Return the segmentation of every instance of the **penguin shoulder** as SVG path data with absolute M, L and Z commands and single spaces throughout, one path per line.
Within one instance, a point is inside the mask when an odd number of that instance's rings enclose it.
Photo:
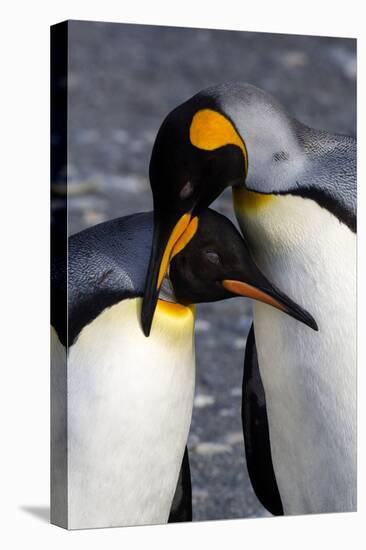
M 315 200 L 319 205 L 327 209 L 354 232 L 356 232 L 357 186 L 357 142 L 355 137 L 336 134 L 331 134 L 327 132 L 310 128 L 295 121 L 294 126 L 296 130 L 296 135 L 307 159 L 303 173 L 299 177 L 295 188 L 291 193 Z
M 71 345 L 83 327 L 94 319 L 105 309 L 125 299 L 142 296 L 152 237 L 153 217 L 150 211 L 112 220 L 89 228 L 69 237 L 67 270 L 63 262 L 59 262 L 57 256 L 53 258 L 53 277 L 52 286 L 55 299 L 61 305 L 66 302 L 65 290 L 67 287 L 68 323 L 68 329 L 69 345 Z M 57 324 L 63 321 L 56 317 L 53 321 L 56 330 L 60 335 Z

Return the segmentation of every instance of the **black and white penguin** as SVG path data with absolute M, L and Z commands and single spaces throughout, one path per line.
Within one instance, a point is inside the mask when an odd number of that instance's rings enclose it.
M 141 299 L 151 241 L 152 213 L 142 213 L 100 224 L 69 237 L 67 270 L 54 257 L 53 280 L 53 299 L 56 304 L 68 303 L 67 327 L 56 306 L 52 326 L 52 343 L 53 357 L 51 377 L 54 381 L 53 394 L 59 413 L 53 417 L 54 464 L 51 495 L 51 516 L 54 522 L 70 529 L 165 523 L 168 519 L 183 457 L 191 418 L 195 373 L 194 348 L 193 341 L 194 311 L 192 306 L 183 307 L 168 297 L 158 302 L 156 321 L 150 340 L 143 338 L 139 321 Z M 65 447 L 65 436 L 67 440 L 67 495 L 61 500 L 62 472 L 57 466 L 57 459 Z M 60 373 L 67 350 L 67 409 L 62 410 L 65 394 Z M 190 508 L 188 479 L 184 486 L 185 512 Z M 64 296 L 66 276 L 68 297 Z M 184 477 L 189 466 L 186 460 Z
M 66 334 L 64 319 L 56 315 L 52 320 L 54 361 L 53 370 L 58 369 L 57 357 L 64 360 L 68 341 L 67 384 L 67 414 L 54 419 L 54 432 L 62 433 L 62 422 L 67 422 L 68 528 L 78 528 L 163 523 L 168 520 L 186 445 L 191 420 L 195 377 L 194 344 L 194 303 L 226 299 L 237 295 L 250 296 L 270 304 L 316 329 L 314 319 L 268 282 L 251 259 L 244 241 L 229 220 L 214 211 L 205 211 L 198 227 L 192 219 L 189 236 L 177 242 L 171 254 L 170 278 L 172 287 L 166 278 L 160 295 L 150 339 L 145 338 L 140 326 L 140 308 L 152 238 L 153 213 L 142 213 L 100 224 L 70 237 L 68 247 L 68 329 Z M 187 475 L 188 459 L 186 455 L 177 503 L 173 503 L 173 520 L 181 501 L 183 513 L 189 507 L 190 479 Z M 53 288 L 54 300 L 64 301 L 65 270 L 59 268 L 55 257 Z M 54 484 L 57 490 L 57 471 Z
M 157 295 L 171 249 L 177 237 L 182 234 L 193 216 L 198 218 L 208 205 L 228 186 L 232 186 L 235 211 L 241 228 L 259 266 L 280 288 L 284 288 L 296 302 L 308 307 L 318 322 L 319 330 L 317 334 L 261 304 L 254 305 L 254 331 L 248 341 L 257 348 L 246 350 L 252 370 L 247 378 L 263 383 L 267 409 L 257 408 L 263 419 L 268 416 L 271 456 L 281 499 L 262 493 L 260 499 L 277 513 L 287 514 L 350 511 L 356 507 L 356 139 L 309 128 L 292 118 L 277 101 L 261 90 L 246 84 L 229 83 L 204 90 L 171 112 L 161 126 L 154 145 L 150 166 L 150 180 L 153 193 L 155 220 L 153 245 L 142 308 L 142 322 L 145 334 L 149 333 Z M 251 427 L 256 425 L 243 404 L 243 419 L 246 442 L 252 441 L 248 464 L 260 464 L 255 454 L 259 448 Z M 260 473 L 255 466 L 250 473 L 257 486 Z M 243 396 L 250 397 L 250 390 L 244 389 Z

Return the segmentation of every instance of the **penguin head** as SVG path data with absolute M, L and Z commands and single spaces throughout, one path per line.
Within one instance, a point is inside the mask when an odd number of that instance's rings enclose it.
M 250 254 L 245 242 L 233 224 L 224 216 L 212 210 L 207 210 L 201 214 L 200 222 L 190 239 L 187 243 L 184 238 L 178 241 L 172 252 L 169 273 L 175 296 L 178 302 L 186 305 L 194 303 L 218 301 L 238 296 L 242 296 L 254 299 L 272 306 L 286 313 L 317 331 L 318 329 L 315 321 L 309 313 L 294 302 L 285 294 L 269 282 L 256 265 Z
M 141 320 L 144 332 L 148 336 L 159 291 L 175 243 L 189 228 L 193 218 L 200 224 L 200 215 L 222 192 L 226 187 L 247 187 L 259 193 L 270 193 L 283 191 L 284 171 L 288 172 L 286 180 L 297 171 L 289 168 L 295 163 L 298 169 L 298 148 L 294 139 L 289 117 L 271 97 L 250 85 L 233 83 L 216 86 L 201 92 L 172 111 L 163 122 L 158 132 L 152 151 L 149 174 L 154 203 L 154 230 L 153 243 L 145 289 Z

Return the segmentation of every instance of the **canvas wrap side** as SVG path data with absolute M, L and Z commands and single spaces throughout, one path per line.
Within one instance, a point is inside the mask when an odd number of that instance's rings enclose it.
M 67 86 L 68 62 L 68 22 L 63 22 L 51 27 L 51 142 L 51 325 L 58 328 L 59 335 L 51 328 L 51 462 L 51 523 L 66 528 L 68 527 L 67 497 L 67 346 L 62 345 L 59 338 L 61 334 L 67 335 L 67 202 L 67 103 L 68 99 Z M 56 293 L 57 279 L 63 272 L 62 284 Z

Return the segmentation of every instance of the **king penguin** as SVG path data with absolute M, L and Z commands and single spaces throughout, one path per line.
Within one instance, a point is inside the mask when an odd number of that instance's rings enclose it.
M 172 111 L 163 122 L 157 134 L 150 162 L 150 181 L 153 194 L 155 219 L 153 244 L 142 307 L 142 322 L 145 334 L 149 333 L 162 274 L 166 269 L 167 259 L 176 239 L 183 235 L 192 217 L 198 217 L 226 187 L 232 187 L 235 212 L 241 229 L 258 265 L 268 277 L 301 305 L 307 304 L 317 320 L 320 333 L 315 333 L 261 304 L 255 304 L 252 329 L 248 341 L 244 379 L 243 426 L 250 477 L 261 501 L 276 513 L 294 514 L 347 511 L 356 509 L 356 140 L 352 137 L 331 134 L 308 127 L 293 118 L 272 96 L 249 84 L 228 83 L 206 89 Z M 272 462 L 279 493 L 267 495 L 264 480 Z M 267 437 L 270 454 L 262 463 L 258 453 Z M 250 409 L 250 402 L 263 404 Z M 263 430 L 256 433 L 255 426 L 264 426 Z
M 65 357 L 68 342 L 67 385 L 67 481 L 68 529 L 166 523 L 170 513 L 177 514 L 177 505 L 189 512 L 190 477 L 187 454 L 178 482 L 191 420 L 195 377 L 194 342 L 194 303 L 218 300 L 239 296 L 251 296 L 281 310 L 313 328 L 317 328 L 314 319 L 266 279 L 251 258 L 245 243 L 232 223 L 220 214 L 208 210 L 201 218 L 199 228 L 194 218 L 184 237 L 176 243 L 170 257 L 170 279 L 164 279 L 150 338 L 144 338 L 140 323 L 140 307 L 152 238 L 153 213 L 141 213 L 100 224 L 70 237 L 68 247 L 68 333 L 61 317 L 52 318 L 55 357 Z M 53 289 L 55 297 L 65 288 L 65 270 L 58 270 L 55 257 Z M 55 421 L 54 430 L 63 428 Z M 173 502 L 178 481 L 177 498 Z M 55 360 L 53 369 L 59 368 Z

